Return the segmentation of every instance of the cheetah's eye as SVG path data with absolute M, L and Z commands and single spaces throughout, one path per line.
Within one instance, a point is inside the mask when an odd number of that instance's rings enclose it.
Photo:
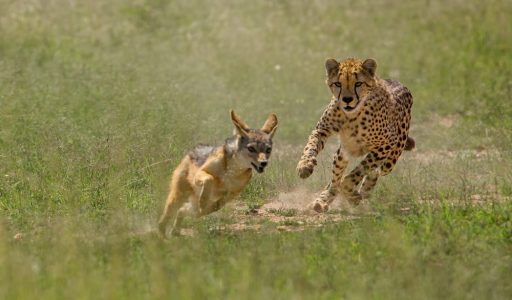
M 359 87 L 364 83 L 362 82 L 356 82 L 355 85 L 355 87 Z
M 267 154 L 270 154 L 272 149 L 271 148 L 267 148 L 266 151 Z
M 341 87 L 341 83 L 339 82 L 336 82 L 332 83 L 332 84 L 339 88 Z
M 254 147 L 250 146 L 249 148 L 248 146 L 248 151 L 250 152 L 254 152 L 252 153 L 256 152 L 256 149 Z

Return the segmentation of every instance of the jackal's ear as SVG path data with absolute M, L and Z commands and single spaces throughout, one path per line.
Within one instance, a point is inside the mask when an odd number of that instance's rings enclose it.
M 238 134 L 242 136 L 247 136 L 250 128 L 249 127 L 240 117 L 240 116 L 236 114 L 232 109 L 230 112 L 230 113 L 232 121 L 235 126 L 235 129 Z
M 272 137 L 274 134 L 277 128 L 278 121 L 276 115 L 272 113 L 268 116 L 268 117 L 261 129 L 263 132 L 268 134 Z
M 372 76 L 374 76 L 376 71 L 377 65 L 376 61 L 374 59 L 368 58 L 370 59 L 366 59 L 362 64 L 362 68 Z

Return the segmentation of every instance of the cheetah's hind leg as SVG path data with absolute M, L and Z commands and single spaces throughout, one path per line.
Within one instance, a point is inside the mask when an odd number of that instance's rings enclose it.
M 355 206 L 359 204 L 365 195 L 366 196 L 374 188 L 380 174 L 379 169 L 379 165 L 376 161 L 376 154 L 370 152 L 352 172 L 343 179 L 341 191 L 345 199 L 351 204 Z

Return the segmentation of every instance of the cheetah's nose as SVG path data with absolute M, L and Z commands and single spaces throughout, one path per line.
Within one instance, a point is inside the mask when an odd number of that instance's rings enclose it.
M 349 103 L 353 100 L 353 97 L 344 97 L 343 96 L 342 101 L 348 104 Z

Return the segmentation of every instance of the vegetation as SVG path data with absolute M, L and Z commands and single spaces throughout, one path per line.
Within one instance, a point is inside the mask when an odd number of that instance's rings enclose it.
M 0 0 L 0 299 L 101 299 L 210 298 L 233 299 L 510 299 L 512 295 L 512 152 L 512 26 L 512 4 L 508 0 L 470 1 L 312 1 L 200 1 L 196 0 L 24 1 Z M 414 94 L 412 133 L 418 149 L 404 155 L 391 175 L 382 179 L 363 210 L 337 209 L 327 215 L 340 221 L 296 221 L 307 213 L 291 207 L 265 209 L 264 204 L 300 188 L 308 191 L 291 200 L 307 204 L 329 179 L 334 138 L 319 158 L 319 166 L 310 180 L 302 181 L 295 175 L 295 167 L 307 137 L 330 97 L 324 82 L 324 60 L 329 57 L 374 57 L 381 77 L 399 79 Z M 256 176 L 237 204 L 202 219 L 185 222 L 192 234 L 163 242 L 151 235 L 165 198 L 171 171 L 189 148 L 199 142 L 220 143 L 233 132 L 228 112 L 232 107 L 251 125 L 259 125 L 271 111 L 281 120 L 270 165 L 264 174 Z M 245 224 L 259 225 L 238 231 L 224 225 L 239 223 L 241 213 Z M 259 210 L 276 215 L 278 222 L 252 215 Z M 293 231 L 280 230 L 283 226 L 293 227 Z

